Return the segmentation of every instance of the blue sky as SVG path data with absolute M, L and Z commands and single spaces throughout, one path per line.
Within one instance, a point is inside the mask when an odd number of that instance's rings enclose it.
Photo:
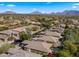
M 11 11 L 19 13 L 30 13 L 34 11 L 39 11 L 43 13 L 47 13 L 56 12 L 61 12 L 65 10 L 79 10 L 79 3 L 77 2 L 0 2 L 0 12 Z

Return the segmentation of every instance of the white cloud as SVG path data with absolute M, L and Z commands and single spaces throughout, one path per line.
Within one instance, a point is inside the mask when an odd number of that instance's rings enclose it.
M 7 7 L 13 7 L 17 5 L 12 4 L 8 4 Z
M 17 6 L 13 4 L 10 4 L 6 5 L 8 11 L 10 11 L 14 10 L 14 7 Z
M 79 6 L 79 3 L 75 3 L 74 5 Z
M 37 9 L 35 8 L 33 8 L 33 11 L 37 11 Z
M 77 6 L 72 6 L 72 8 L 77 8 Z
M 44 11 L 42 11 L 42 13 L 47 13 Z
M 79 8 L 79 3 L 76 3 L 72 5 L 72 8 Z
M 2 6 L 5 4 L 0 4 Z

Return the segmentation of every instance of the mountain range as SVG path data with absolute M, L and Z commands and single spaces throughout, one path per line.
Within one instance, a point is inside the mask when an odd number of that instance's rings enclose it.
M 66 15 L 71 16 L 75 16 L 79 15 L 79 11 L 75 10 L 66 10 L 62 12 L 51 13 L 51 14 L 56 15 Z
M 1 13 L 0 14 L 18 14 L 16 12 L 10 11 L 6 11 Z
M 70 16 L 68 15 L 73 16 L 74 15 L 75 16 L 79 15 L 79 11 L 75 10 L 66 10 L 62 12 L 52 12 L 48 14 L 53 15 L 67 15 Z M 11 11 L 7 11 L 2 13 L 0 14 L 18 14 L 18 13 Z M 48 13 L 43 13 L 38 11 L 34 11 L 29 14 L 46 14 Z

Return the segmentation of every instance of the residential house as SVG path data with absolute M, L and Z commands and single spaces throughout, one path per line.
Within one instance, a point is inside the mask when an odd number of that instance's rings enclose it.
M 37 54 L 49 53 L 53 51 L 51 50 L 52 44 L 44 42 L 36 41 L 29 41 L 27 40 L 21 43 L 25 44 L 29 44 L 23 47 L 27 50 L 30 50 L 32 52 L 39 53 Z

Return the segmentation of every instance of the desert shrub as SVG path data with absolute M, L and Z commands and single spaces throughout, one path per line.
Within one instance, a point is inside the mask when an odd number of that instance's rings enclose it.
M 9 48 L 14 48 L 16 46 L 12 44 L 6 44 L 8 43 L 4 44 L 0 47 L 0 54 L 7 52 Z

